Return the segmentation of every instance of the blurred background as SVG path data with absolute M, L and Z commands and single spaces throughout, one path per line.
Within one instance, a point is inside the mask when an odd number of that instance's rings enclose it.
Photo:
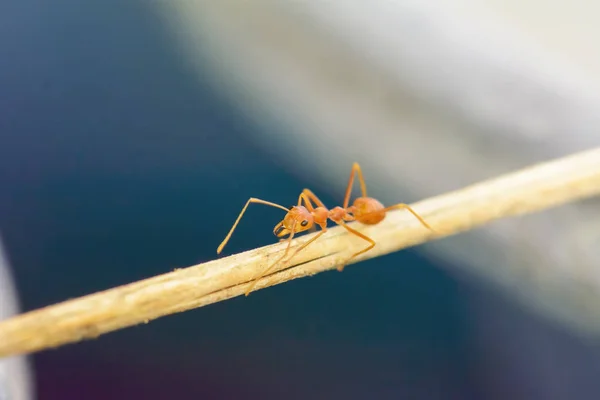
M 447 0 L 442 2 L 337 0 L 293 2 L 227 0 L 222 2 L 113 0 L 91 3 L 4 0 L 0 5 L 0 263 L 0 318 L 217 258 L 216 249 L 250 195 L 290 206 L 304 186 L 312 188 L 328 206 L 341 203 L 352 161 L 361 162 L 371 194 L 388 204 L 415 201 L 542 161 L 600 145 L 600 30 L 597 21 L 600 5 L 578 0 L 568 2 Z M 109 399 L 597 399 L 600 394 L 600 273 L 600 202 L 591 200 L 530 216 L 497 222 L 483 229 L 358 264 L 341 273 L 328 272 L 185 313 L 29 357 L 0 360 L 0 400 Z M 283 217 L 278 210 L 257 206 L 249 211 L 224 253 L 230 254 L 276 242 L 271 229 Z

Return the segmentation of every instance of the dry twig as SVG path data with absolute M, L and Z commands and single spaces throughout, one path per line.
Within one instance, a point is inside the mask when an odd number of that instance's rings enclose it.
M 164 316 L 228 299 L 244 293 L 248 281 L 282 251 L 284 245 L 279 243 L 180 270 L 19 315 L 0 323 L 0 357 L 37 351 L 97 336 Z M 374 249 L 355 259 L 352 263 L 386 254 L 433 239 L 462 232 L 500 218 L 530 213 L 569 202 L 600 194 L 600 148 L 532 167 L 412 205 L 436 230 L 435 234 L 425 229 L 409 214 L 403 211 L 391 212 L 383 222 L 375 226 L 354 225 L 378 243 Z M 257 282 L 256 289 L 262 288 L 335 268 L 361 241 L 340 227 L 334 227 L 316 242 L 297 255 L 289 269 L 277 271 Z M 296 247 L 311 237 L 307 235 L 294 240 L 292 247 Z

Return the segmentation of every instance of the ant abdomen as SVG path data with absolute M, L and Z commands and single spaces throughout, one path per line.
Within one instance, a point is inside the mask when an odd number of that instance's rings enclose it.
M 369 197 L 360 197 L 355 199 L 350 211 L 354 216 L 356 220 L 363 224 L 370 225 L 374 225 L 379 223 L 385 218 L 386 214 L 384 205 L 376 199 Z

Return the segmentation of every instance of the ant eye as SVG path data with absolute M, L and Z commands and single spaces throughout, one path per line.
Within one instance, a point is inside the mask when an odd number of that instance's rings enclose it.
M 292 210 L 295 206 L 294 207 L 293 205 L 289 207 L 289 210 Z
M 301 222 L 301 226 L 303 226 L 303 227 L 308 225 L 309 221 L 308 220 L 304 220 Z

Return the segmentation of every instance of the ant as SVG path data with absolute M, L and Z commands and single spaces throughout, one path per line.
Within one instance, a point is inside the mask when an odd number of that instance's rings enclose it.
M 366 225 L 376 225 L 385 219 L 387 212 L 393 209 L 405 209 L 413 214 L 423 226 L 432 231 L 433 230 L 409 205 L 402 203 L 386 207 L 376 199 L 368 196 L 366 186 L 359 163 L 354 163 L 351 172 L 345 195 L 343 206 L 337 206 L 329 210 L 317 196 L 310 189 L 304 189 L 299 196 L 297 205 L 286 208 L 278 204 L 255 198 L 249 198 L 226 237 L 216 251 L 220 254 L 250 204 L 255 203 L 262 204 L 282 209 L 287 212 L 284 219 L 275 226 L 273 232 L 282 241 L 287 240 L 288 244 L 283 254 L 278 260 L 255 277 L 245 294 L 249 295 L 258 280 L 264 276 L 288 254 L 293 237 L 298 233 L 313 229 L 317 226 L 322 228 L 315 236 L 297 248 L 287 260 L 288 263 L 299 252 L 315 241 L 327 231 L 327 223 L 328 219 L 343 227 L 349 232 L 370 243 L 367 247 L 357 252 L 337 268 L 340 273 L 352 259 L 372 249 L 377 244 L 374 240 L 347 225 L 346 222 L 357 221 Z M 354 181 L 355 175 L 358 175 L 362 196 L 355 199 L 352 206 L 348 206 Z M 289 234 L 287 239 L 282 238 Z

